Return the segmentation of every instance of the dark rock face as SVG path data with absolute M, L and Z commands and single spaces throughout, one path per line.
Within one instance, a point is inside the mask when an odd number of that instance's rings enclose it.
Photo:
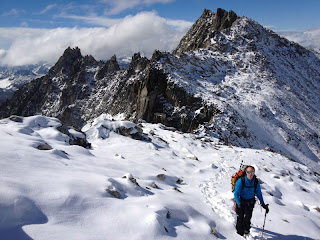
M 231 10 L 228 12 L 220 8 L 218 8 L 215 16 L 213 20 L 213 24 L 212 25 L 211 30 L 221 31 L 225 29 L 230 28 L 232 25 L 236 20 L 238 18 L 236 14 Z
M 67 48 L 56 64 L 50 69 L 48 74 L 43 77 L 34 80 L 27 84 L 22 86 L 13 96 L 12 99 L 1 104 L 0 115 L 4 117 L 17 113 L 16 115 L 29 116 L 39 114 L 56 117 L 60 119 L 68 125 L 79 127 L 79 121 L 81 121 L 81 116 L 79 116 L 79 108 L 75 104 L 77 100 L 86 98 L 90 91 L 88 84 L 89 76 L 93 74 L 85 69 L 96 67 L 98 63 L 90 56 L 82 57 L 79 48 L 72 49 Z
M 216 13 L 213 13 L 212 11 L 205 9 L 203 13 L 199 19 L 195 22 L 191 28 L 184 37 L 183 37 L 178 46 L 174 51 L 173 54 L 180 55 L 185 52 L 192 51 L 197 49 L 202 48 L 208 49 L 211 45 L 210 38 L 215 34 L 231 27 L 233 23 L 237 20 L 238 16 L 232 11 L 228 12 L 220 8 L 218 8 Z
M 139 86 L 137 113 L 138 118 L 144 119 L 149 122 L 157 123 L 161 123 L 167 126 L 173 127 L 185 132 L 189 132 L 198 127 L 201 122 L 208 122 L 212 116 L 216 114 L 219 110 L 207 106 L 203 103 L 201 98 L 197 98 L 189 94 L 183 89 L 173 84 L 168 84 L 166 80 L 166 76 L 158 70 L 153 70 L 148 75 L 144 84 Z M 201 116 L 195 117 L 195 111 L 202 108 L 204 113 Z
M 91 56 L 81 56 L 80 50 L 68 48 L 48 74 L 25 85 L 16 92 L 11 100 L 3 103 L 0 108 L 0 117 L 7 117 L 13 115 L 29 116 L 39 114 L 58 118 L 65 124 L 79 129 L 87 121 L 104 113 L 117 114 L 125 114 L 125 118 L 136 122 L 140 119 L 155 123 L 162 123 L 168 126 L 187 132 L 197 128 L 201 122 L 210 120 L 217 110 L 211 106 L 206 106 L 201 99 L 191 95 L 184 89 L 168 81 L 167 76 L 162 70 L 155 67 L 155 63 L 162 59 L 169 59 L 167 55 L 156 51 L 150 61 L 138 53 L 133 56 L 131 64 L 127 70 L 120 69 L 115 56 L 105 63 L 95 61 Z M 75 144 L 87 146 L 87 142 Z M 201 108 L 201 114 L 194 113 Z
M 114 72 L 116 72 L 120 70 L 120 68 L 116 59 L 116 58 L 115 54 L 113 57 L 104 64 L 102 68 L 100 68 L 96 75 L 96 79 L 99 80 L 104 79 L 102 78 L 107 77 L 107 74 Z

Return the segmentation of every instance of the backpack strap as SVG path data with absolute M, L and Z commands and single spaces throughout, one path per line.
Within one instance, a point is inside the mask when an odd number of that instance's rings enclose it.
M 258 180 L 256 176 L 254 176 L 254 192 L 256 195 L 257 184 L 258 186 Z M 243 176 L 241 177 L 242 185 L 242 190 L 245 186 L 245 176 Z
M 245 186 L 245 176 L 243 176 L 241 177 L 242 185 L 242 190 Z
M 254 187 L 254 192 L 256 195 L 256 191 L 258 183 L 258 179 L 255 175 L 254 178 L 255 178 Z

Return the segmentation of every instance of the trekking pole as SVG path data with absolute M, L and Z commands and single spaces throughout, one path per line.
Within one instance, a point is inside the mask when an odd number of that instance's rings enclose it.
M 262 234 L 261 233 L 262 237 L 263 237 L 263 236 L 265 225 L 266 218 L 267 214 L 267 209 L 265 213 L 265 214 L 263 227 Z
M 240 169 L 239 167 L 240 170 L 243 164 L 243 158 L 240 165 Z

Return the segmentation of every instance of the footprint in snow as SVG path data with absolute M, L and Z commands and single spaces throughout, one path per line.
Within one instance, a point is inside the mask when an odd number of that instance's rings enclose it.
M 231 211 L 233 203 L 231 202 L 233 195 L 231 191 L 227 192 L 220 192 L 215 189 L 215 182 L 211 181 L 210 182 L 206 182 L 200 185 L 201 191 L 205 196 L 206 200 L 211 206 L 212 210 L 217 213 L 220 217 L 224 218 L 227 221 L 233 223 L 234 221 L 234 217 L 232 212 Z

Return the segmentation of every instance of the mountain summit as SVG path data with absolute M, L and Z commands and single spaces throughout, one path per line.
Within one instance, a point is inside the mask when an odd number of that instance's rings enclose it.
M 292 159 L 306 164 L 320 173 L 320 107 L 320 59 L 312 52 L 270 31 L 251 19 L 237 16 L 234 12 L 218 9 L 216 13 L 206 10 L 182 40 L 173 54 L 155 51 L 151 59 L 144 58 L 138 53 L 133 56 L 130 66 L 126 69 L 120 69 L 115 56 L 106 62 L 98 62 L 91 56 L 82 56 L 79 48 L 68 49 L 46 76 L 37 79 L 19 89 L 12 98 L 0 106 L 0 117 L 7 117 L 11 115 L 31 115 L 40 114 L 58 118 L 68 125 L 80 128 L 86 123 L 104 113 L 121 116 L 126 119 L 137 122 L 141 119 L 151 123 L 160 123 L 184 132 L 195 132 L 201 137 L 208 135 L 217 137 L 225 144 L 251 148 L 264 149 L 280 152 Z
M 206 8 L 201 16 L 182 39 L 179 44 L 177 48 L 172 52 L 176 55 L 180 55 L 182 53 L 195 50 L 201 48 L 207 49 L 211 44 L 210 40 L 213 36 L 216 31 L 222 31 L 227 29 L 231 27 L 238 18 L 238 16 L 232 11 L 228 12 L 220 8 L 218 8 L 216 14 Z

